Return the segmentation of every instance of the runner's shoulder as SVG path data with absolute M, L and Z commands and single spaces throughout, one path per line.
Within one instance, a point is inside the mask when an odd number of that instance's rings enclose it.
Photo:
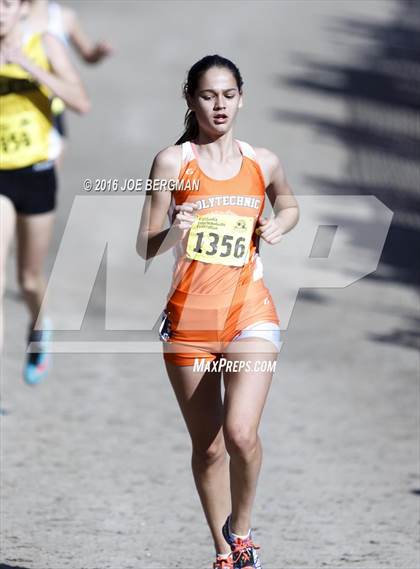
M 163 149 L 157 153 L 153 161 L 153 169 L 157 169 L 160 173 L 160 177 L 177 177 L 181 167 L 182 157 L 182 150 L 180 145 L 172 145 Z
M 257 161 L 261 163 L 270 168 L 274 169 L 280 164 L 280 160 L 277 154 L 266 148 L 262 147 L 255 147 L 254 150 L 256 154 Z
M 75 10 L 65 5 L 59 4 L 60 11 L 64 29 L 66 35 L 70 35 L 73 30 L 75 25 L 77 25 L 77 16 Z
M 49 60 L 53 56 L 58 52 L 59 53 L 65 51 L 65 47 L 60 39 L 53 32 L 46 30 L 40 33 L 42 45 Z
M 277 154 L 266 148 L 260 147 L 254 149 L 256 154 L 256 158 L 264 173 L 267 181 L 271 180 L 273 175 L 277 170 L 282 169 L 280 159 Z

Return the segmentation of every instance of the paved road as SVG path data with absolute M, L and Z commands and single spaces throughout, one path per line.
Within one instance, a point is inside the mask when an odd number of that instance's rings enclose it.
M 419 562 L 418 523 L 420 485 L 418 477 L 418 355 L 415 349 L 418 300 L 407 268 L 394 263 L 395 255 L 386 254 L 373 278 L 360 279 L 350 286 L 301 290 L 290 318 L 262 426 L 265 460 L 256 504 L 254 522 L 265 566 L 270 569 L 340 567 L 414 569 Z M 114 59 L 97 69 L 82 69 L 94 106 L 88 117 L 70 119 L 71 143 L 62 172 L 60 210 L 48 271 L 52 268 L 75 196 L 83 196 L 82 179 L 146 177 L 152 156 L 181 132 L 184 107 L 179 90 L 187 68 L 203 54 L 220 52 L 238 63 L 245 78 L 246 101 L 237 131 L 238 137 L 275 150 L 282 158 L 290 183 L 298 196 L 331 193 L 360 194 L 361 171 L 354 169 L 354 147 L 361 141 L 347 136 L 358 97 L 332 87 L 334 69 L 377 69 L 380 42 L 399 40 L 385 30 L 397 29 L 402 5 L 390 1 L 360 2 L 301 1 L 297 2 L 73 2 L 91 33 L 110 37 L 117 49 Z M 51 378 L 34 390 L 22 384 L 21 375 L 27 315 L 19 299 L 11 261 L 6 302 L 7 338 L 3 365 L 2 468 L 2 568 L 45 569 L 165 569 L 171 567 L 210 567 L 212 549 L 189 469 L 190 444 L 158 353 L 56 353 Z M 55 319 L 72 314 L 72 302 L 86 291 L 82 263 L 89 269 L 88 252 L 101 243 L 103 226 L 117 236 L 129 230 L 125 218 L 116 224 L 112 209 L 102 208 L 88 224 L 80 222 L 80 234 L 86 245 L 75 251 L 70 271 L 56 278 L 62 292 Z M 101 267 L 81 332 L 56 332 L 60 341 L 143 339 L 133 324 L 132 306 L 139 306 L 139 298 L 125 297 L 115 307 L 130 333 L 104 331 L 105 272 Z M 137 274 L 129 250 L 114 262 L 122 269 L 121 286 Z M 403 104 L 386 107 L 372 100 L 372 109 L 381 108 L 384 116 L 411 116 Z M 167 289 L 163 284 L 140 299 L 145 312 Z M 266 272 L 270 285 L 275 286 L 286 270 L 278 264 Z M 360 34 L 367 22 L 384 31 L 383 36 Z M 400 154 L 397 166 L 405 173 L 412 163 Z M 286 312 L 285 299 L 276 298 L 280 316 Z M 409 131 L 412 120 L 401 122 L 402 132 Z M 354 22 L 344 32 L 340 25 L 350 20 Z M 405 248 L 403 231 L 397 254 Z M 380 166 L 373 162 L 370 172 L 379 172 Z

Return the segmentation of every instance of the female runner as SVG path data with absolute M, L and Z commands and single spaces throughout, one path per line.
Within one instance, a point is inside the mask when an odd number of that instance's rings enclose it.
M 31 320 L 28 342 L 43 342 L 47 339 L 47 331 L 34 331 L 33 327 L 40 313 L 45 287 L 42 271 L 52 232 L 54 217 L 56 186 L 54 165 L 50 158 L 53 124 L 51 101 L 54 95 L 59 97 L 76 112 L 83 113 L 88 112 L 90 104 L 80 79 L 69 59 L 65 48 L 57 38 L 50 34 L 24 34 L 20 22 L 26 8 L 24 0 L 0 0 L 0 102 L 1 106 L 0 127 L 0 316 L 0 350 L 3 332 L 2 301 L 5 284 L 6 257 L 16 227 L 18 240 L 18 276 L 24 299 L 30 312 Z M 38 383 L 47 373 L 48 359 L 46 352 L 28 354 L 24 372 L 24 379 L 30 384 Z
M 109 43 L 105 41 L 93 42 L 83 29 L 75 11 L 54 1 L 44 0 L 30 0 L 29 12 L 27 20 L 29 25 L 33 31 L 41 32 L 48 31 L 60 38 L 66 46 L 71 44 L 84 62 L 90 64 L 95 64 L 100 62 L 105 58 L 112 54 L 113 49 Z
M 215 569 L 261 568 L 261 564 L 251 532 L 251 514 L 262 457 L 258 428 L 272 377 L 272 371 L 259 371 L 276 360 L 280 344 L 279 322 L 270 294 L 263 282 L 258 246 L 260 238 L 274 246 L 298 221 L 298 207 L 277 156 L 271 152 L 233 139 L 233 124 L 242 102 L 242 79 L 238 68 L 228 59 L 215 55 L 205 57 L 190 68 L 184 90 L 188 106 L 185 132 L 176 144 L 158 152 L 149 175 L 153 179 L 169 179 L 179 184 L 171 191 L 153 191 L 142 215 L 137 246 L 139 254 L 147 259 L 174 247 L 176 259 L 173 280 L 161 328 L 166 368 L 192 440 L 192 468 L 197 488 L 216 549 Z M 262 216 L 266 191 L 273 206 L 275 214 L 270 220 Z M 170 229 L 162 230 L 167 214 L 171 223 Z M 222 400 L 221 389 L 222 370 L 225 392 Z
M 104 41 L 94 42 L 86 33 L 82 27 L 75 11 L 54 1 L 42 0 L 29 0 L 29 11 L 24 23 L 31 31 L 39 33 L 48 32 L 59 38 L 66 47 L 72 46 L 83 61 L 89 64 L 96 64 L 112 54 L 113 49 L 109 43 Z M 56 156 L 55 166 L 61 166 L 64 152 L 68 138 L 65 116 L 65 106 L 60 98 L 54 97 L 52 103 L 55 131 Z

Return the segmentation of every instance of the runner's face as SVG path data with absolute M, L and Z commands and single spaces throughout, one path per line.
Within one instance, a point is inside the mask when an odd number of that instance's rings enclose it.
M 4 38 L 15 26 L 19 20 L 21 15 L 23 2 L 20 0 L 0 0 L 0 38 Z
M 242 105 L 242 97 L 240 93 L 234 75 L 227 68 L 213 67 L 206 72 L 200 79 L 196 93 L 189 103 L 190 108 L 195 111 L 198 122 L 201 129 L 211 135 L 220 136 L 227 132 L 231 129 L 238 110 Z

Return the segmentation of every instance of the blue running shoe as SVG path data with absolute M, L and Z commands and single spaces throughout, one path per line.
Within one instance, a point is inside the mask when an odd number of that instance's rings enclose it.
M 222 529 L 223 535 L 228 544 L 231 546 L 232 554 L 234 565 L 234 569 L 242 569 L 246 568 L 253 569 L 262 569 L 260 560 L 256 550 L 261 548 L 253 542 L 252 534 L 251 531 L 246 539 L 236 538 L 231 534 L 230 527 L 230 517 L 229 515 Z
M 24 371 L 24 380 L 29 385 L 35 385 L 41 382 L 46 376 L 51 366 L 51 355 L 46 352 L 46 343 L 50 341 L 52 335 L 51 330 L 52 326 L 50 320 L 46 319 L 43 322 L 43 330 L 30 330 L 28 337 L 28 344 L 34 342 L 38 343 L 39 353 L 28 353 Z

